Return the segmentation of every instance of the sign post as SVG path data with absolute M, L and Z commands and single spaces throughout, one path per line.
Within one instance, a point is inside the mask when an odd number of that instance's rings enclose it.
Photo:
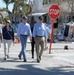
M 49 53 L 51 53 L 52 44 L 54 31 L 54 23 L 56 23 L 56 19 L 59 17 L 60 13 L 60 9 L 58 5 L 54 4 L 52 4 L 50 8 L 49 7 L 49 11 L 48 14 L 51 19 L 52 27 L 52 32 L 50 38 L 50 42 Z

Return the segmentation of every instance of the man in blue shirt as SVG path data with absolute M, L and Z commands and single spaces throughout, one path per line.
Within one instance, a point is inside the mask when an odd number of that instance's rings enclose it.
M 41 58 L 44 48 L 44 43 L 47 38 L 47 34 L 45 26 L 43 22 L 42 23 L 43 19 L 40 15 L 39 20 L 39 22 L 38 22 L 34 25 L 33 34 L 34 39 L 36 44 L 36 48 L 37 58 L 37 62 L 40 63 Z M 39 52 L 39 46 L 41 46 L 41 50 Z
M 28 36 L 30 36 L 30 40 L 32 36 L 31 31 L 30 25 L 27 23 L 27 17 L 23 16 L 22 18 L 22 22 L 20 23 L 18 27 L 17 34 L 18 38 L 20 38 L 22 48 L 20 53 L 19 54 L 19 59 L 21 59 L 22 54 L 23 56 L 24 62 L 28 61 L 26 59 L 26 49 L 25 51 L 26 47 L 27 41 Z

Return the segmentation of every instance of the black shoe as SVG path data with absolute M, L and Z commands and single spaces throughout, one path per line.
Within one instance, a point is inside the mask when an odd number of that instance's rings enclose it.
M 6 58 L 3 59 L 6 60 Z
M 34 56 L 31 57 L 34 59 Z
M 24 62 L 27 62 L 26 58 L 25 60 L 24 58 Z
M 40 61 L 41 59 L 41 57 L 39 56 Z
M 40 61 L 41 60 L 37 59 L 37 63 L 40 63 Z
M 65 47 L 64 45 L 64 50 L 69 50 L 67 44 Z
M 19 59 L 22 60 L 20 55 L 18 55 Z

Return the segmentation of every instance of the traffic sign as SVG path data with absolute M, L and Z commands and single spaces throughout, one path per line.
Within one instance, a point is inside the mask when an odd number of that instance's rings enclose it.
M 55 4 L 51 5 L 51 7 L 49 9 L 49 10 L 48 14 L 51 19 L 57 19 L 59 17 L 60 13 L 60 9 L 58 5 L 56 4 Z
M 51 19 L 50 22 L 51 20 L 52 26 L 52 32 L 50 36 L 51 38 L 50 37 L 50 42 L 49 53 L 51 53 L 51 50 L 53 38 L 54 36 L 53 37 L 54 33 L 54 23 L 56 23 L 56 19 L 59 17 L 60 13 L 60 9 L 58 5 L 54 4 L 52 4 L 52 5 L 49 9 L 49 10 L 48 14 Z

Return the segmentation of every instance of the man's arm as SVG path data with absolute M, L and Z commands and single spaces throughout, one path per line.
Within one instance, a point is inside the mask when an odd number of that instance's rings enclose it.
M 36 41 L 36 25 L 35 23 L 34 27 L 32 36 L 34 37 L 34 41 Z

